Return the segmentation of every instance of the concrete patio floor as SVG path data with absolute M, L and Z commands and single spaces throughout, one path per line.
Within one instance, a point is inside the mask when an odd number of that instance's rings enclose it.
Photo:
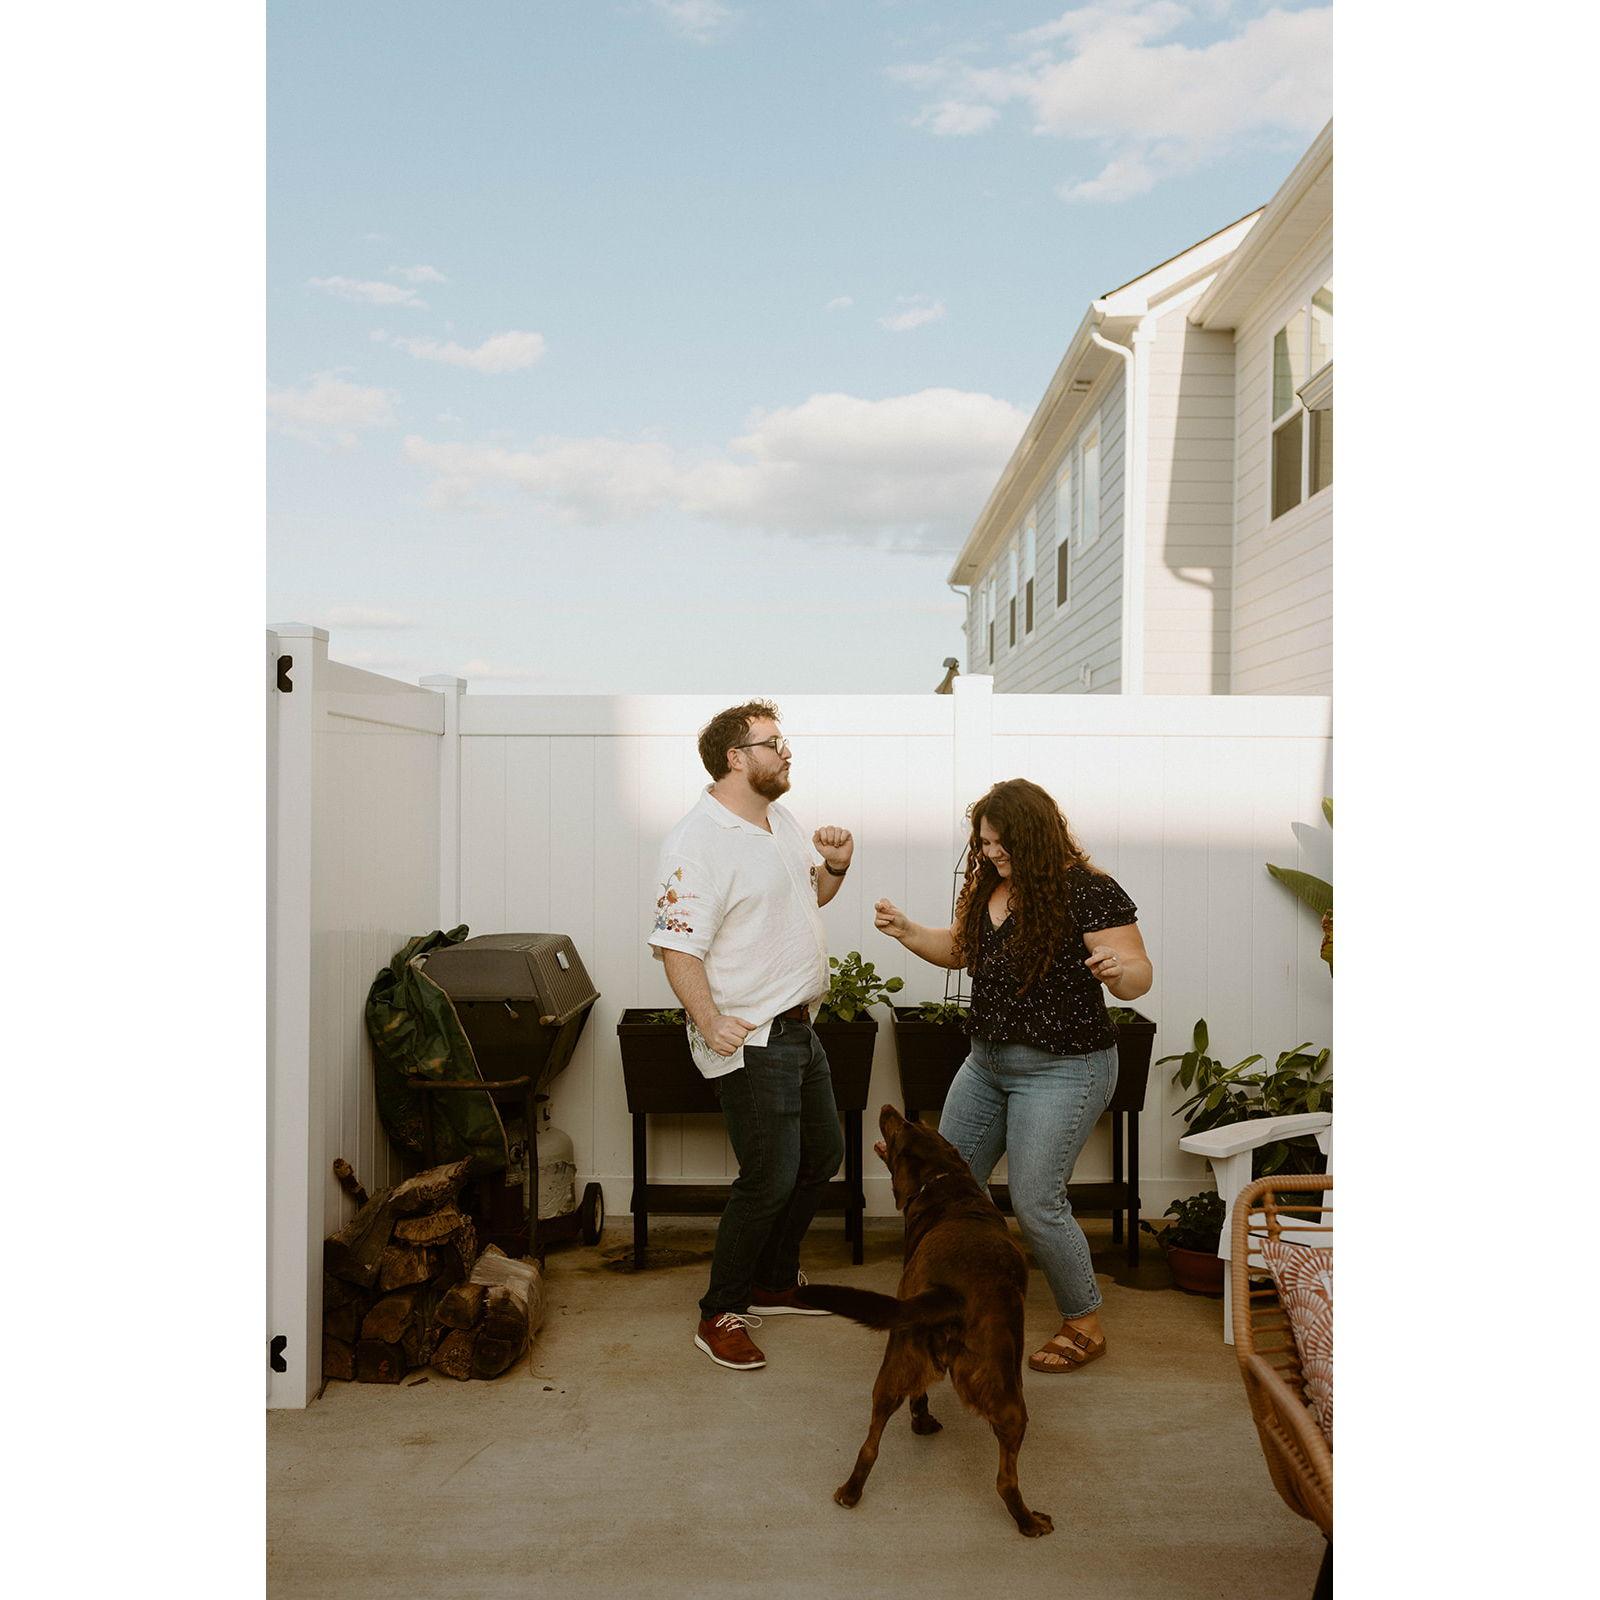
M 941 1384 L 929 1397 L 943 1432 L 917 1438 L 903 1411 L 892 1420 L 859 1507 L 847 1512 L 830 1501 L 861 1443 L 884 1336 L 835 1318 L 771 1318 L 753 1335 L 769 1357 L 765 1370 L 739 1374 L 713 1365 L 691 1342 L 713 1234 L 703 1223 L 653 1223 L 650 1270 L 618 1270 L 630 1234 L 614 1228 L 597 1248 L 558 1247 L 548 1254 L 548 1316 L 528 1359 L 494 1382 L 454 1382 L 435 1373 L 397 1387 L 332 1383 L 308 1411 L 268 1414 L 268 1591 L 273 1600 L 493 1600 L 514 1596 L 810 1599 L 820 1595 L 965 1596 L 1291 1600 L 1311 1594 L 1324 1544 L 1316 1529 L 1284 1508 L 1269 1482 L 1231 1349 L 1220 1340 L 1220 1302 L 1173 1291 L 1158 1251 L 1130 1272 L 1104 1221 L 1086 1221 L 1105 1297 L 1109 1355 L 1082 1374 L 1024 1377 L 1031 1420 L 1019 1470 L 1027 1503 L 1054 1516 L 1055 1534 L 1033 1541 L 1019 1536 L 993 1488 L 998 1455 L 991 1431 Z M 807 1275 L 893 1292 L 900 1265 L 899 1222 L 869 1223 L 864 1266 L 851 1267 L 838 1219 L 822 1218 L 806 1243 Z M 1035 1346 L 1058 1326 L 1044 1281 L 1031 1273 L 1027 1330 Z

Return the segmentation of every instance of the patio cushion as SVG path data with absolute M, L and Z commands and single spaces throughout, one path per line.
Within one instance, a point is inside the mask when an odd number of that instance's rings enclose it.
M 1262 1240 L 1261 1251 L 1288 1315 L 1305 1377 L 1306 1401 L 1331 1447 L 1333 1442 L 1333 1294 L 1332 1249 L 1309 1246 L 1282 1239 Z

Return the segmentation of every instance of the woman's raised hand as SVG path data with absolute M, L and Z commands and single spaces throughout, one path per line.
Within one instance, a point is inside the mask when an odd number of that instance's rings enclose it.
M 889 899 L 880 899 L 874 904 L 875 928 L 898 940 L 903 940 L 910 931 L 911 924 L 908 918 Z

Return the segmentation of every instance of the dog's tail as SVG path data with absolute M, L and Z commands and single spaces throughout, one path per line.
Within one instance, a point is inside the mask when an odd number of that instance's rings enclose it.
M 875 1330 L 934 1325 L 959 1321 L 963 1314 L 965 1297 L 952 1286 L 937 1285 L 916 1296 L 904 1300 L 888 1295 L 846 1286 L 807 1282 L 799 1291 L 799 1297 L 812 1306 L 843 1316 Z

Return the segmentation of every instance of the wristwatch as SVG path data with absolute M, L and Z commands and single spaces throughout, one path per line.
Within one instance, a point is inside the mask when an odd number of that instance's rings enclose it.
M 832 864 L 828 862 L 824 862 L 825 869 L 829 875 L 839 878 L 844 877 L 848 871 L 848 864 L 842 869 L 836 871 Z

